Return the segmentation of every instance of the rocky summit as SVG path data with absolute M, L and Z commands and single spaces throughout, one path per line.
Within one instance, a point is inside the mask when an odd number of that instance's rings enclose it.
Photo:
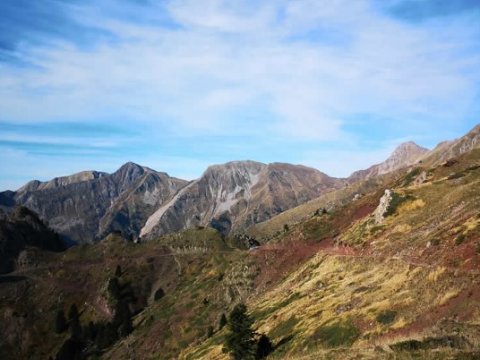
M 401 168 L 414 164 L 429 152 L 429 150 L 420 146 L 413 142 L 406 142 L 398 146 L 391 155 L 391 156 L 382 163 L 374 165 L 367 169 L 354 172 L 349 178 L 350 182 L 354 182 L 362 179 L 366 179 L 392 172 Z
M 211 226 L 225 234 L 231 231 L 244 230 L 250 225 L 264 221 L 286 210 L 306 202 L 320 195 L 325 192 L 337 189 L 345 185 L 343 180 L 332 178 L 314 169 L 303 166 L 277 163 L 266 164 L 250 161 L 237 161 L 209 167 L 202 176 L 185 187 L 170 201 L 156 211 L 147 221 L 139 236 L 150 238 L 175 231 L 200 226 Z
M 36 213 L 64 238 L 67 243 L 84 243 L 93 242 L 104 237 L 113 231 L 122 231 L 127 238 L 135 237 L 148 217 L 161 205 L 179 191 L 187 182 L 133 163 L 127 163 L 113 173 L 109 174 L 93 171 L 87 171 L 69 176 L 57 178 L 47 182 L 33 181 L 14 192 L 4 192 L 0 198 L 1 205 L 6 208 L 16 205 L 21 205 L 27 207 Z

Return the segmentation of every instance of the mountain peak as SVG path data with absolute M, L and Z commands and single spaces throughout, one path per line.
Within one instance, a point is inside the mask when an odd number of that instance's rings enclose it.
M 131 161 L 128 161 L 120 167 L 117 171 L 121 171 L 121 170 L 125 171 L 136 170 L 144 170 L 144 167 Z
M 354 172 L 350 177 L 350 181 L 355 181 L 359 179 L 364 179 L 388 173 L 413 164 L 426 154 L 429 150 L 419 145 L 412 141 L 408 141 L 398 145 L 389 157 L 384 162 L 374 165 L 367 169 Z
M 420 146 L 412 141 L 401 143 L 397 148 L 396 148 L 388 159 L 384 162 L 379 165 L 378 174 L 383 174 L 394 171 L 403 167 L 411 165 L 416 162 L 419 158 L 429 151 L 429 150 Z
M 212 174 L 232 172 L 232 171 L 237 172 L 239 171 L 243 173 L 257 173 L 267 166 L 262 163 L 249 160 L 243 160 L 241 161 L 233 161 L 222 164 L 218 164 L 209 166 L 204 173 L 204 176 L 208 174 Z
M 414 142 L 413 141 L 409 141 L 400 144 L 396 148 L 391 155 L 390 158 L 399 156 L 406 157 L 421 155 L 429 151 L 429 150 L 425 148 L 420 146 Z

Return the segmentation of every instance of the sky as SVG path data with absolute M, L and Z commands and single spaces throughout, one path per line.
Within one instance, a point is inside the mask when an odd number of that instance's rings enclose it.
M 411 140 L 431 149 L 440 141 L 461 136 L 480 122 L 480 0 L 158 0 L 34 0 L 1 0 L 0 5 L 0 190 L 15 189 L 32 179 L 46 180 L 84 170 L 114 171 L 129 160 L 181 178 L 192 179 L 199 177 L 208 165 L 248 159 L 264 162 L 286 162 L 311 166 L 333 176 L 347 176 L 354 171 L 384 160 L 398 144 Z

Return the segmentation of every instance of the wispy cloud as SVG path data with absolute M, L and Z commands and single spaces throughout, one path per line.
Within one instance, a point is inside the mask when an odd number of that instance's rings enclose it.
M 186 139 L 200 145 L 200 137 L 214 137 L 219 154 L 203 149 L 203 161 L 218 161 L 228 155 L 251 156 L 264 161 L 302 161 L 308 153 L 326 154 L 326 148 L 362 155 L 367 159 L 377 158 L 389 141 L 413 134 L 430 146 L 444 136 L 459 135 L 476 121 L 480 76 L 480 17 L 473 2 L 465 0 L 453 7 L 444 2 L 440 8 L 428 0 L 356 1 L 337 0 L 321 2 L 313 0 L 257 2 L 249 0 L 164 1 L 160 3 L 144 1 L 113 2 L 39 1 L 23 10 L 12 0 L 0 4 L 2 16 L 20 29 L 7 31 L 0 44 L 0 121 L 25 124 L 83 122 L 94 126 L 115 122 L 135 131 L 142 140 L 130 144 L 129 151 L 155 157 L 155 143 L 168 142 L 161 149 L 165 156 L 181 153 Z M 127 131 L 114 139 L 104 134 L 104 144 L 122 147 L 130 137 Z M 69 142 L 70 135 L 56 133 L 48 141 Z M 331 164 L 318 162 L 324 171 L 340 174 L 340 170 Z M 272 138 L 277 143 L 289 144 L 290 150 L 267 147 Z M 380 121 L 391 123 L 382 134 L 374 130 Z M 129 152 L 125 148 L 115 156 L 126 160 Z M 346 172 L 353 171 L 357 163 L 345 163 Z M 27 20 L 45 15 L 44 22 Z M 14 23 L 18 17 L 23 18 L 25 25 Z M 443 128 L 443 133 L 436 132 L 439 122 Z M 237 150 L 221 151 L 233 145 Z

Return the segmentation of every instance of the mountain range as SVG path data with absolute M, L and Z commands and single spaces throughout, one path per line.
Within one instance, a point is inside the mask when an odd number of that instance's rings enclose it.
M 358 181 L 376 177 L 425 161 L 433 164 L 464 153 L 479 145 L 479 125 L 463 138 L 441 143 L 432 152 L 412 142 L 400 144 L 388 159 L 367 169 L 354 172 L 350 177 L 343 179 L 331 177 L 315 169 L 300 165 L 277 163 L 267 164 L 251 161 L 235 161 L 220 165 L 210 166 L 198 180 L 190 181 L 174 178 L 163 172 L 159 172 L 130 162 L 125 164 L 112 174 L 96 171 L 87 171 L 42 182 L 35 180 L 28 183 L 16 191 L 7 191 L 0 193 L 0 207 L 7 211 L 17 205 L 25 206 L 35 212 L 68 243 L 88 243 L 98 241 L 113 231 L 120 231 L 125 238 L 143 240 L 185 229 L 209 225 L 225 234 L 244 231 L 254 224 L 261 223 L 287 210 Z
M 187 182 L 129 162 L 112 174 L 90 171 L 42 182 L 32 181 L 18 190 L 0 193 L 0 359 L 138 359 L 229 360 L 226 347 L 234 329 L 236 305 L 245 303 L 247 322 L 251 328 L 250 348 L 268 350 L 254 358 L 285 359 L 475 360 L 480 358 L 480 214 L 480 125 L 464 136 L 428 151 L 412 143 L 401 144 L 386 161 L 342 179 L 332 178 L 310 167 L 278 163 L 266 164 L 250 161 L 237 161 L 209 167 L 199 179 Z M 82 243 L 66 249 L 65 240 Z

